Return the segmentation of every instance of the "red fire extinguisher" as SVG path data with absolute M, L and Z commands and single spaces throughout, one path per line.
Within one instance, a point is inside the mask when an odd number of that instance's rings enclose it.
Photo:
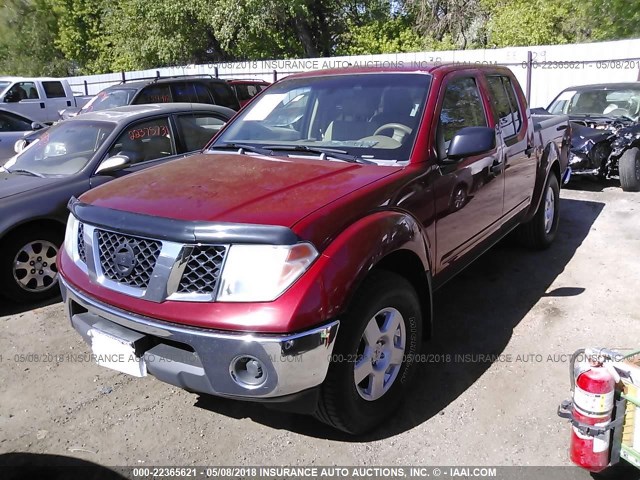
M 616 371 L 605 365 L 605 361 L 611 358 L 608 352 L 603 349 L 591 350 L 581 349 L 574 353 L 570 366 L 571 372 L 572 401 L 570 406 L 570 415 L 572 426 L 570 448 L 570 458 L 573 463 L 592 472 L 598 472 L 609 466 L 609 460 L 612 411 L 613 411 L 616 379 L 614 375 Z M 586 360 L 579 363 L 576 368 L 575 361 L 581 354 L 586 356 Z

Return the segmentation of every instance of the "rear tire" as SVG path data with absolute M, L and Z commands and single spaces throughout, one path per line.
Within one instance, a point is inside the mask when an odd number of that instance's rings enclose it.
M 557 232 L 559 220 L 559 187 L 557 177 L 551 172 L 545 185 L 538 209 L 532 219 L 528 222 L 521 225 L 518 229 L 517 233 L 521 243 L 530 248 L 537 249 L 544 249 L 549 247 L 555 238 Z
M 350 434 L 361 434 L 376 427 L 396 411 L 416 366 L 422 338 L 422 317 L 419 299 L 412 285 L 403 277 L 391 272 L 381 270 L 372 272 L 357 293 L 348 312 L 341 322 L 327 376 L 321 388 L 319 401 L 315 416 L 325 423 Z
M 32 227 L 28 227 L 11 234 L 0 244 L 0 293 L 8 299 L 18 302 L 36 302 L 51 298 L 59 294 L 58 282 L 57 257 L 63 241 L 63 233 L 55 230 Z
M 640 190 L 640 150 L 637 146 L 624 152 L 619 161 L 619 176 L 622 189 L 628 192 L 635 192 Z

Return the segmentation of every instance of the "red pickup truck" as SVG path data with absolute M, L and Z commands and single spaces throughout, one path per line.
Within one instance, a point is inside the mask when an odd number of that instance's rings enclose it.
M 555 116 L 532 119 L 520 87 L 509 69 L 441 65 L 417 71 L 408 69 L 339 69 L 293 75 L 275 83 L 230 122 L 202 153 L 113 181 L 71 200 L 65 243 L 59 264 L 63 297 L 73 326 L 91 346 L 97 363 L 137 376 L 150 375 L 190 391 L 279 405 L 294 411 L 311 413 L 337 429 L 356 434 L 372 429 L 395 410 L 419 360 L 423 340 L 429 336 L 433 322 L 431 293 L 513 229 L 530 247 L 544 248 L 554 240 L 558 225 L 559 187 L 566 168 L 570 135 L 568 118 Z

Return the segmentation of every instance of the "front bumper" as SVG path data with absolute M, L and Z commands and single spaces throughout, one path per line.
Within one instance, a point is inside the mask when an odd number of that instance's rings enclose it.
M 243 397 L 247 399 L 271 399 L 294 394 L 320 385 L 326 376 L 339 325 L 337 321 L 304 332 L 288 335 L 278 335 L 224 332 L 163 322 L 129 312 L 103 303 L 82 293 L 60 277 L 60 285 L 66 310 L 73 326 L 88 344 L 92 344 L 91 329 L 96 330 L 131 343 L 137 356 L 143 358 L 147 372 L 162 381 L 191 391 L 227 397 Z M 258 386 L 247 386 L 236 380 L 230 371 L 235 360 L 242 357 L 251 357 L 260 361 L 263 366 L 264 382 Z

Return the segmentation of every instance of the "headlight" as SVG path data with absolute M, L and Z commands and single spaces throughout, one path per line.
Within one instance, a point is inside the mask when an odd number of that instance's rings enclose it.
M 75 260 L 75 253 L 77 250 L 77 235 L 79 223 L 78 219 L 72 214 L 70 214 L 67 222 L 65 235 L 64 242 L 63 246 L 66 253 L 71 259 Z
M 279 296 L 301 276 L 318 256 L 316 249 L 310 243 L 300 243 L 290 246 L 254 245 L 232 245 L 229 250 L 222 271 L 220 289 L 216 300 L 223 302 L 261 302 L 274 300 Z

